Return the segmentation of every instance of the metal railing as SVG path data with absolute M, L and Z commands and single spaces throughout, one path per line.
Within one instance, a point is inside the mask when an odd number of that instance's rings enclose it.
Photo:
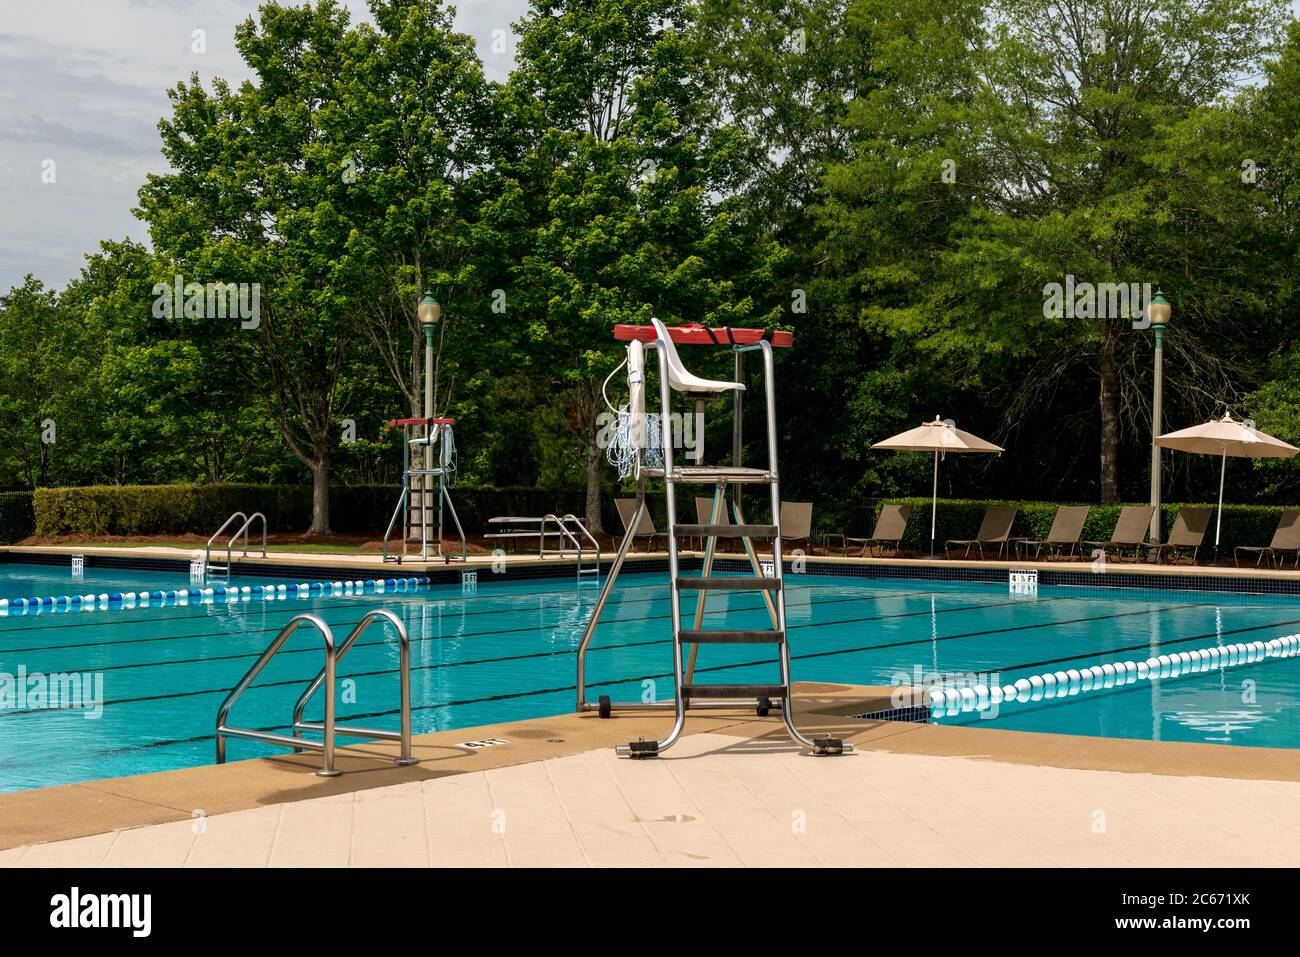
M 322 768 L 314 773 L 320 776 L 335 776 L 340 773 L 335 767 L 335 738 L 338 734 L 371 739 L 400 741 L 400 753 L 393 763 L 404 766 L 417 763 L 411 754 L 410 656 L 408 633 L 402 621 L 392 611 L 377 609 L 365 614 L 340 645 L 336 645 L 332 630 L 319 616 L 306 613 L 295 616 L 281 630 L 222 703 L 216 717 L 216 763 L 226 763 L 226 738 L 238 737 L 286 747 L 298 752 L 306 749 L 322 752 Z M 399 637 L 400 731 L 336 724 L 336 676 L 338 663 L 369 626 L 382 619 L 392 625 Z M 286 735 L 264 730 L 232 727 L 228 722 L 231 709 L 288 639 L 304 623 L 314 627 L 322 638 L 325 656 L 324 665 L 295 703 L 291 722 L 292 734 Z M 307 704 L 323 684 L 325 697 L 323 722 L 305 722 L 302 716 Z M 320 742 L 302 737 L 302 731 L 320 732 Z
M 250 517 L 241 511 L 237 511 L 230 516 L 210 538 L 205 546 L 204 565 L 205 576 L 213 567 L 223 571 L 228 578 L 231 571 L 233 560 L 233 548 L 236 541 L 243 537 L 242 557 L 247 558 L 249 529 L 256 520 L 260 519 L 262 528 L 262 557 L 267 558 L 267 521 L 264 513 L 256 512 Z M 214 542 L 237 520 L 241 518 L 245 520 L 226 543 L 226 566 L 212 566 L 211 561 L 211 553 Z
M 549 513 L 541 519 L 539 557 L 545 557 L 547 553 L 546 542 L 547 526 L 553 523 L 558 531 L 561 540 L 559 549 L 550 551 L 562 558 L 568 558 L 568 550 L 564 543 L 566 539 L 577 556 L 577 576 L 580 582 L 584 575 L 594 575 L 598 582 L 600 573 L 600 551 L 599 544 L 583 522 L 572 513 L 568 513 L 561 517 L 553 513 Z M 592 547 L 595 564 L 593 568 L 584 567 L 584 546 L 569 527 L 570 523 L 577 528 Z

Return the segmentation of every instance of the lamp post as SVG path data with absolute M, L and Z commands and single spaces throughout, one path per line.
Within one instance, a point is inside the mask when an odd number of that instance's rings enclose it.
M 1156 443 L 1162 429 L 1163 365 L 1163 340 L 1165 328 L 1171 315 L 1171 307 L 1159 287 L 1147 310 L 1149 322 L 1154 334 L 1154 384 L 1153 388 L 1150 504 L 1156 508 L 1151 520 L 1150 539 L 1153 544 L 1160 542 L 1161 519 L 1160 510 L 1161 499 L 1160 448 Z
M 434 348 L 433 344 L 434 328 L 441 320 L 441 307 L 431 291 L 426 291 L 417 308 L 417 313 L 423 333 L 424 364 L 423 399 L 424 419 L 429 420 L 433 419 L 434 397 L 433 374 Z M 421 484 L 421 505 L 420 512 L 422 528 L 422 558 L 427 559 L 427 533 L 429 525 L 429 512 L 432 507 L 430 481 L 431 475 L 424 474 Z M 429 421 L 425 421 L 425 445 L 424 468 L 430 470 L 436 468 L 438 460 L 433 443 L 433 424 Z M 441 499 L 439 494 L 438 501 L 438 530 L 436 550 L 441 555 L 443 533 Z M 439 484 L 444 480 L 439 475 Z

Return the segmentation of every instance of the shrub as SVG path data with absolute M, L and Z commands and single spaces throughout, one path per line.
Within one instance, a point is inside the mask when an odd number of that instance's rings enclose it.
M 1050 529 L 1059 503 L 966 499 L 939 499 L 935 549 L 941 552 L 945 541 L 952 539 L 970 539 L 977 534 L 986 507 L 990 505 L 1019 505 L 1019 510 L 1013 529 L 1013 536 L 1035 539 L 1043 539 Z M 1230 556 L 1235 545 L 1268 545 L 1284 506 L 1264 506 L 1224 503 L 1219 555 Z M 912 504 L 913 510 L 903 544 L 904 548 L 928 551 L 931 498 L 895 498 L 887 501 L 898 504 Z M 1110 538 L 1123 505 L 1091 505 L 1081 540 L 1104 541 Z M 1167 536 L 1181 507 L 1197 507 L 1197 503 L 1168 503 L 1161 506 L 1163 536 Z M 1213 517 L 1205 539 L 1205 546 L 1212 546 L 1216 537 Z
M 35 517 L 33 505 L 33 493 L 29 491 L 0 492 L 0 544 L 10 544 L 32 535 L 35 528 Z
M 301 531 L 310 526 L 311 489 L 303 486 L 177 484 L 160 486 L 107 486 L 37 489 L 34 494 L 34 517 L 17 538 L 35 533 L 42 536 L 81 535 L 89 537 L 212 533 L 235 511 L 265 513 L 271 531 Z M 571 512 L 581 514 L 585 495 L 581 490 L 452 486 L 451 500 L 468 535 L 485 531 L 488 518 L 499 515 L 538 515 Z M 391 518 L 400 493 L 400 485 L 335 486 L 331 490 L 331 527 L 339 533 L 381 535 Z M 607 498 L 606 528 L 617 528 L 617 519 Z M 30 511 L 33 494 L 27 494 Z

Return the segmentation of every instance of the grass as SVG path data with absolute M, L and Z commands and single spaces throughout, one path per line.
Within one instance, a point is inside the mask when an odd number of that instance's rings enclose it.
M 138 548 L 167 547 L 200 552 L 205 548 L 207 540 L 198 536 L 161 536 L 91 538 L 70 536 L 29 538 L 17 544 L 30 546 L 51 545 L 134 549 Z M 292 553 L 352 555 L 382 552 L 382 543 L 368 537 L 346 536 L 307 537 L 291 536 L 278 536 L 281 540 L 268 540 L 267 553 Z M 248 551 L 250 555 L 260 554 L 260 541 L 250 541 Z M 242 546 L 237 545 L 232 553 L 237 557 L 243 554 Z M 215 545 L 212 550 L 214 556 L 225 549 Z

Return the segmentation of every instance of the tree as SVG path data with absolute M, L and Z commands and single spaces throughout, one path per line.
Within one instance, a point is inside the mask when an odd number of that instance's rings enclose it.
M 715 324 L 744 324 L 762 310 L 742 289 L 769 266 L 767 248 L 738 221 L 735 188 L 747 176 L 745 139 L 739 130 L 719 121 L 709 98 L 710 76 L 698 46 L 689 37 L 690 7 L 680 0 L 538 0 L 519 24 L 518 65 L 504 92 L 516 150 L 504 158 L 530 228 L 528 248 L 513 273 L 512 298 L 518 305 L 526 346 L 534 352 L 534 370 L 554 383 L 565 417 L 580 446 L 586 482 L 586 522 L 599 530 L 603 454 L 597 443 L 596 415 L 603 409 L 600 384 L 617 362 L 611 327 L 618 323 L 646 323 L 655 314 L 667 322 L 692 320 Z
M 68 402 L 66 370 L 61 359 L 76 352 L 77 325 L 59 305 L 57 291 L 45 288 L 41 281 L 28 274 L 21 286 L 14 287 L 0 301 L 0 422 L 10 438 L 6 444 L 14 460 L 10 465 L 25 486 L 48 485 L 61 428 L 65 439 L 73 432 L 70 413 L 77 405 Z
M 344 87 L 361 81 L 342 68 L 358 39 L 348 28 L 348 13 L 334 0 L 322 0 L 315 7 L 285 8 L 268 3 L 236 29 L 236 46 L 257 77 L 236 90 L 218 79 L 209 94 L 196 75 L 170 92 L 174 114 L 160 123 L 164 153 L 174 172 L 150 176 L 140 193 L 140 214 L 149 223 L 155 246 L 182 275 L 200 282 L 243 283 L 261 292 L 257 317 L 208 316 L 206 309 L 173 303 L 173 319 L 193 339 L 224 353 L 226 374 L 237 375 L 268 409 L 291 453 L 311 471 L 313 485 L 312 534 L 329 532 L 329 478 L 339 411 L 361 359 L 356 348 L 357 319 L 365 293 L 346 254 L 359 198 L 344 179 L 344 160 L 354 155 L 355 143 L 333 134 L 341 104 L 357 95 Z
M 1149 362 L 1148 337 L 1133 334 L 1133 317 L 1103 310 L 1045 311 L 1045 287 L 1050 283 L 1158 283 L 1180 305 L 1169 338 L 1176 395 L 1222 393 L 1239 371 L 1225 312 L 1243 307 L 1244 270 L 1224 269 L 1223 238 L 1249 240 L 1251 204 L 1233 189 L 1242 154 L 1231 155 L 1239 125 L 1218 100 L 1236 93 L 1269 51 L 1284 9 L 1275 0 L 1140 0 L 1120 6 L 1083 0 L 1002 0 L 967 4 L 918 16 L 904 14 L 895 4 L 861 0 L 877 35 L 878 68 L 887 81 L 854 104 L 849 119 L 858 131 L 852 160 L 829 170 L 822 209 L 825 259 L 847 278 L 866 329 L 884 333 L 989 407 L 1004 405 L 1003 434 L 1060 405 L 1079 408 L 1061 386 L 1090 378 L 1097 397 L 1098 494 L 1104 503 L 1120 496 L 1119 460 L 1124 429 L 1137 436 L 1149 413 L 1142 371 Z M 1039 417 L 1033 431 L 1062 421 Z M 1067 442 L 1068 455 L 1085 443 Z

